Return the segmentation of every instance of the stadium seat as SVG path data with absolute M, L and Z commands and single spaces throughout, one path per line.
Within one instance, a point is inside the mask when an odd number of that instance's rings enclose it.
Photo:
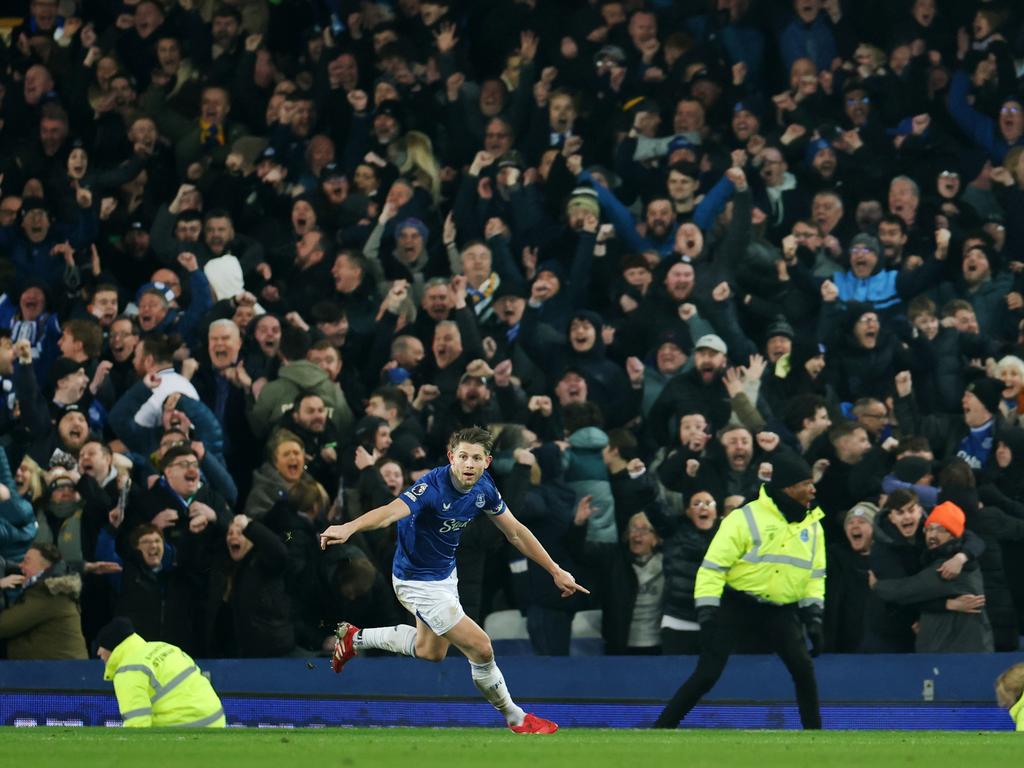
M 602 610 L 588 610 L 577 612 L 574 616 L 571 629 L 570 656 L 581 656 L 602 655 L 604 651 L 604 646 L 601 634 Z
M 517 610 L 502 610 L 490 613 L 484 619 L 483 628 L 490 638 L 498 655 L 532 655 L 532 648 L 527 630 L 526 617 Z

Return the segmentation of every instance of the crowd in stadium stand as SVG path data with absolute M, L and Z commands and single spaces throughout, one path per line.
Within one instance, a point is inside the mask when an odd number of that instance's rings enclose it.
M 568 654 L 574 613 L 599 608 L 605 653 L 697 653 L 694 578 L 719 520 L 756 496 L 778 456 L 798 454 L 813 466 L 827 543 L 825 650 L 833 652 L 1004 651 L 1017 649 L 1024 620 L 1024 96 L 1024 9 L 1018 3 L 965 0 L 123 0 L 16 0 L 0 50 L 0 635 L 8 658 L 83 658 L 100 626 L 126 615 L 145 639 L 174 642 L 195 657 L 268 657 L 330 652 L 337 620 L 368 627 L 410 621 L 389 588 L 394 528 L 321 552 L 318 531 L 393 500 L 428 469 L 444 463 L 448 435 L 464 426 L 487 426 L 498 434 L 491 473 L 510 508 L 593 595 L 562 599 L 548 576 L 516 553 L 486 519 L 465 530 L 458 561 L 461 598 L 470 617 L 518 608 L 536 654 Z

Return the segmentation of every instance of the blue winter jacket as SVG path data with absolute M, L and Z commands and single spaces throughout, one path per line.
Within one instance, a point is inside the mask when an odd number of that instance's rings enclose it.
M 20 562 L 37 532 L 37 524 L 33 509 L 30 503 L 18 494 L 13 476 L 10 469 L 6 452 L 0 448 L 0 484 L 5 485 L 11 498 L 0 503 L 0 557 L 10 562 Z

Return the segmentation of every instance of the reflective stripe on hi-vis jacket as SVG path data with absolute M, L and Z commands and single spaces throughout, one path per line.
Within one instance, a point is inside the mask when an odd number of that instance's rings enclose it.
M 105 679 L 112 679 L 124 727 L 170 726 L 187 727 L 223 727 L 225 722 L 224 712 L 217 694 L 191 658 L 179 648 L 163 642 L 147 642 L 137 634 L 132 634 L 113 649 L 105 667 Z
M 823 530 L 819 522 L 825 514 L 819 508 L 811 509 L 803 520 L 792 523 L 786 519 L 762 487 L 758 498 L 724 518 L 698 571 L 694 593 L 696 607 L 719 605 L 725 586 L 745 593 L 760 601 L 780 605 L 796 603 L 801 606 L 824 604 L 825 546 Z

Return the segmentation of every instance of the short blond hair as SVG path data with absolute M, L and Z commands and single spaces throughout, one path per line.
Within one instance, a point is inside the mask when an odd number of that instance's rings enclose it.
M 1024 694 L 1024 663 L 1018 663 L 1000 674 L 995 683 L 995 689 L 998 702 L 1000 706 L 1008 709 L 1018 702 Z

